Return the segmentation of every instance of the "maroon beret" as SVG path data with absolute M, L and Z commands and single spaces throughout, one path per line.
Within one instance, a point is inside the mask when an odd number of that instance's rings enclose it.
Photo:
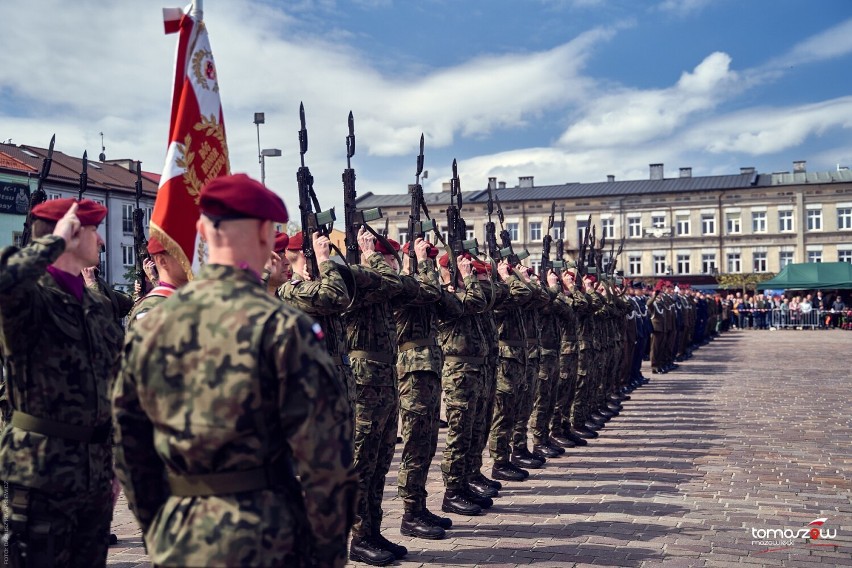
M 148 241 L 147 247 L 148 253 L 152 255 L 167 252 L 163 245 L 156 237 L 152 236 Z
M 289 237 L 289 241 L 286 247 L 286 250 L 291 251 L 301 251 L 303 242 L 303 233 L 300 231 Z
M 282 199 L 259 182 L 244 174 L 235 174 L 215 178 L 202 188 L 200 195 L 200 208 L 202 213 L 213 220 L 224 220 L 250 218 L 284 223 L 288 222 L 288 214 Z
M 437 257 L 439 252 L 438 248 L 430 243 L 429 247 L 427 250 L 428 258 L 433 259 Z M 402 246 L 401 251 L 406 255 L 409 253 L 411 241 L 408 241 Z
M 449 255 L 446 253 L 442 254 L 438 260 L 439 267 L 440 266 L 444 268 L 448 268 L 449 264 Z
M 274 251 L 279 252 L 283 251 L 287 249 L 290 241 L 290 237 L 285 233 L 280 232 L 276 232 L 275 238 Z
M 491 266 L 490 264 L 480 260 L 476 259 L 477 260 L 473 260 L 473 266 L 475 270 L 478 274 L 482 274 L 490 272 Z
M 378 239 L 375 244 L 375 251 L 384 254 L 392 255 L 396 251 L 400 251 L 400 246 L 398 242 L 392 239 L 387 238 L 387 242 L 392 246 L 392 250 L 388 250 L 383 241 Z
M 583 277 L 585 278 L 584 279 L 588 280 L 592 283 L 598 282 L 596 276 L 592 275 L 587 275 Z
M 65 198 L 61 199 L 54 199 L 46 201 L 34 207 L 32 211 L 34 217 L 45 220 L 55 222 L 60 220 L 67 212 L 76 199 L 72 198 Z M 107 211 L 106 207 L 88 199 L 84 199 L 78 202 L 77 216 L 83 226 L 98 225 L 102 222 L 106 215 Z

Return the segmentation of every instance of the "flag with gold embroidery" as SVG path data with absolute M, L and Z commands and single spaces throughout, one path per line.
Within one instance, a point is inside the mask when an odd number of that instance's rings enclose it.
M 150 232 L 159 239 L 170 254 L 178 260 L 191 278 L 193 261 L 202 262 L 200 245 L 197 241 L 196 225 L 199 215 L 199 193 L 204 184 L 216 177 L 229 174 L 230 169 L 217 72 L 206 28 L 200 14 L 188 9 L 163 9 L 166 34 L 180 33 L 176 55 L 168 150 L 150 225 Z

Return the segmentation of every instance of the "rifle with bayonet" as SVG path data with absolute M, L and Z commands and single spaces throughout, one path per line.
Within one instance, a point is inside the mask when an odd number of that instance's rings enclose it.
M 561 276 L 561 270 L 565 268 L 564 255 L 564 246 L 565 238 L 564 240 L 565 226 L 565 210 L 563 206 L 561 213 L 559 236 L 556 242 L 556 260 L 552 261 L 552 266 Z
M 504 214 L 498 197 L 495 197 L 498 218 L 500 225 L 501 248 L 499 250 L 499 258 L 508 260 L 509 264 L 513 267 L 520 263 L 519 255 L 515 254 L 512 245 L 510 232 L 504 227 Z
M 142 178 L 141 161 L 136 161 L 136 171 L 137 177 L 135 187 L 135 208 L 133 212 L 133 232 L 135 255 L 135 265 L 134 276 L 139 288 L 139 298 L 143 297 L 147 293 L 146 280 L 144 269 L 144 263 L 149 257 L 147 249 L 147 239 L 144 232 L 144 220 L 145 214 L 141 207 L 140 200 L 142 196 Z
M 375 208 L 364 210 L 358 210 L 356 205 L 355 174 L 354 170 L 351 166 L 351 160 L 355 152 L 354 118 L 351 110 L 348 117 L 349 134 L 346 138 L 347 150 L 347 166 L 342 175 L 344 190 L 345 234 L 346 252 L 345 257 L 347 264 L 358 264 L 360 260 L 360 251 L 357 239 L 359 229 L 363 226 L 368 226 L 367 223 L 374 221 L 383 217 L 381 209 Z
M 301 165 L 297 172 L 297 178 L 302 238 L 303 236 L 302 248 L 310 273 L 315 278 L 319 276 L 319 269 L 313 245 L 313 235 L 317 232 L 328 237 L 330 233 L 330 227 L 336 219 L 333 208 L 325 211 L 321 211 L 316 194 L 313 188 L 313 177 L 309 169 L 305 164 L 305 155 L 308 150 L 308 134 L 306 128 L 304 105 L 300 102 L 300 123 L 301 127 L 299 131 L 300 157 Z
M 584 276 L 587 272 L 586 257 L 592 230 L 592 215 L 590 214 L 586 223 L 586 229 L 584 232 L 583 239 L 578 249 L 578 253 L 576 261 L 578 276 Z
M 420 178 L 423 171 L 424 159 L 424 135 L 421 134 L 419 155 L 417 159 L 415 184 L 411 188 L 411 206 L 408 225 L 409 251 L 409 274 L 416 274 L 417 261 L 413 243 L 419 238 L 425 238 L 426 233 L 433 232 L 438 240 L 446 244 L 435 223 L 431 218 L 426 205 Z M 426 221 L 421 220 L 421 212 L 427 217 Z
M 611 275 L 614 275 L 616 272 L 617 261 L 623 250 L 624 245 L 625 241 L 625 236 L 623 235 L 620 241 L 619 246 L 615 254 L 612 258 L 611 263 Z
M 541 264 L 540 265 L 539 280 L 543 286 L 547 287 L 547 273 L 553 266 L 550 257 L 551 244 L 553 239 L 551 233 L 554 223 L 556 203 L 552 202 L 551 212 L 549 216 L 546 231 L 543 238 Z
M 82 162 L 82 168 L 79 182 L 78 201 L 82 200 L 85 192 L 87 189 L 88 179 L 88 175 L 87 171 L 88 167 L 87 151 L 84 151 Z
M 42 167 L 39 174 L 36 190 L 29 196 L 29 208 L 25 222 L 21 238 L 21 247 L 28 245 L 31 239 L 31 235 L 33 218 L 32 212 L 33 208 L 47 200 L 47 195 L 43 188 L 45 182 L 50 172 L 55 141 L 55 133 L 51 139 L 48 150 L 48 154 L 42 163 Z M 29 184 L 26 189 L 29 195 Z

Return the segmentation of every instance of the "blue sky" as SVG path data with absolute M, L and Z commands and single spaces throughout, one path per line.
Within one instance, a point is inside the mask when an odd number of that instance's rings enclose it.
M 205 0 L 204 12 L 219 73 L 232 168 L 259 176 L 254 111 L 267 113 L 261 134 L 262 146 L 282 148 L 284 157 L 267 159 L 267 181 L 294 209 L 299 101 L 305 102 L 311 145 L 307 158 L 322 202 L 339 206 L 342 201 L 340 174 L 345 165 L 346 115 L 353 110 L 359 150 L 354 159 L 358 192 L 401 193 L 412 180 L 420 131 L 426 133 L 427 190 L 438 190 L 449 175 L 452 159 L 457 157 L 464 189 L 482 188 L 490 175 L 515 186 L 518 176 L 533 175 L 537 185 L 646 177 L 649 163 L 664 162 L 667 176 L 676 176 L 679 167 L 692 166 L 694 175 L 736 174 L 741 166 L 755 166 L 761 172 L 790 170 L 794 160 L 807 160 L 811 172 L 852 165 L 852 3 L 847 0 L 488 0 L 301 0 Z M 160 171 L 165 155 L 175 37 L 162 34 L 161 0 L 141 0 L 131 3 L 96 0 L 5 0 L 0 8 L 0 36 L 5 39 L 0 58 L 0 139 L 43 146 L 56 131 L 58 148 L 69 154 L 98 154 L 103 130 L 109 158 L 141 158 L 146 169 Z

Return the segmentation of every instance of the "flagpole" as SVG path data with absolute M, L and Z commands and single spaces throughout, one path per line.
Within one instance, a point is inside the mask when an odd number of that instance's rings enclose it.
M 203 20 L 203 0 L 192 0 L 192 8 L 190 12 L 191 16 L 195 19 L 199 21 Z

